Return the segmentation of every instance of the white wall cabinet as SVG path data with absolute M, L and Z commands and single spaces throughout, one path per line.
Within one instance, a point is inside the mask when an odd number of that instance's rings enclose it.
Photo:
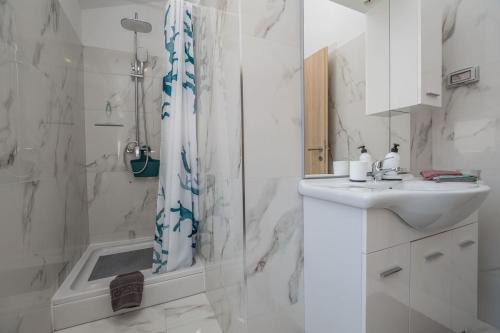
M 367 76 L 366 87 L 367 91 L 366 105 L 367 115 L 386 115 L 391 110 L 408 112 L 442 106 L 442 2 L 433 0 L 373 0 L 367 13 L 367 25 L 366 42 L 367 48 L 366 66 Z
M 359 333 L 390 333 L 467 332 L 472 328 L 477 316 L 477 212 L 451 228 L 430 232 L 420 232 L 408 226 L 396 215 L 385 209 L 360 209 L 312 198 L 304 197 L 305 237 L 305 287 L 306 309 L 306 333 L 340 332 Z

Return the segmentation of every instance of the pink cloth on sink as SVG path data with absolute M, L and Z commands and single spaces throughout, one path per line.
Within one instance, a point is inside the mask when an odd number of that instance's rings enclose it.
M 435 177 L 440 176 L 463 176 L 462 172 L 457 171 L 443 170 L 424 170 L 419 174 L 426 180 L 431 180 Z

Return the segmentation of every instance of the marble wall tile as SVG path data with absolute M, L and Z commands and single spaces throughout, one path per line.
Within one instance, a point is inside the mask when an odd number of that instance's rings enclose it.
M 14 333 L 21 332 L 34 332 L 32 331 L 52 333 L 50 314 L 50 299 L 55 290 L 49 290 L 41 292 L 32 292 L 18 295 L 15 297 L 8 298 L 4 303 L 7 310 L 0 313 L 0 319 L 2 332 Z
M 232 5 L 219 3 L 223 7 L 195 7 L 194 15 L 195 27 L 195 56 L 198 62 L 196 75 L 198 79 L 197 111 L 198 117 L 198 142 L 200 193 L 200 218 L 199 253 L 205 259 L 207 295 L 214 310 L 215 316 L 224 332 L 244 332 L 246 327 L 245 284 L 243 266 L 243 205 L 242 172 L 241 102 L 240 91 L 240 50 L 239 19 L 236 13 L 220 9 Z
M 297 152 L 301 150 L 301 99 L 300 95 L 301 79 L 301 58 L 298 48 L 270 41 L 249 36 L 244 36 L 243 49 L 243 60 L 245 136 L 245 177 L 251 179 L 262 177 L 288 177 L 300 175 L 302 171 L 302 157 Z
M 430 114 L 423 114 L 412 118 L 412 168 L 418 171 L 422 166 L 447 169 L 481 169 L 484 182 L 493 188 L 479 212 L 479 318 L 499 328 L 500 322 L 495 310 L 500 306 L 500 277 L 495 273 L 499 270 L 500 262 L 498 257 L 500 232 L 497 203 L 500 199 L 495 188 L 500 185 L 498 178 L 499 117 L 497 110 L 500 99 L 500 70 L 498 34 L 500 30 L 500 5 L 498 1 L 447 0 L 443 17 L 443 66 L 445 74 L 474 65 L 480 65 L 481 77 L 478 83 L 468 86 L 450 89 L 443 86 L 443 108 Z
M 88 229 L 85 160 L 85 128 L 83 94 L 82 47 L 67 18 L 61 10 L 58 1 L 8 0 L 0 3 L 0 60 L 0 95 L 1 101 L 0 114 L 2 126 L 0 132 L 0 205 L 3 220 L 1 236 L 0 273 L 0 332 L 52 332 L 50 320 L 50 298 L 88 244 Z
M 301 42 L 299 36 L 302 34 L 300 20 L 301 2 L 296 0 L 257 0 L 253 1 L 242 3 L 242 25 L 243 33 L 250 36 L 261 39 L 265 39 L 294 47 L 300 47 Z
M 125 171 L 129 170 L 130 166 L 124 162 L 124 152 L 127 143 L 136 140 L 135 112 L 113 112 L 110 117 L 103 111 L 95 111 L 87 110 L 86 113 L 86 152 L 87 159 L 86 164 L 88 172 L 100 172 Z M 152 149 L 152 157 L 159 160 L 161 125 L 158 114 L 147 113 L 145 118 L 148 131 L 148 142 Z M 145 143 L 144 126 L 144 115 L 140 114 L 141 143 Z M 117 127 L 95 126 L 103 123 L 109 123 L 123 125 L 123 127 Z M 131 156 L 127 155 L 126 157 L 128 161 Z
M 64 43 L 71 42 L 75 44 L 81 44 L 77 35 L 67 17 L 59 4 L 59 0 L 42 0 L 38 1 L 28 0 L 18 0 L 10 2 L 15 10 L 15 18 L 16 22 L 15 33 L 16 36 L 31 37 L 43 37 L 54 41 L 59 40 L 59 43 Z
M 120 74 L 129 76 L 131 69 L 131 64 L 134 57 L 133 52 L 125 52 L 117 50 L 86 46 L 84 53 L 85 56 L 84 71 L 88 73 L 105 74 Z M 165 64 L 161 59 L 160 55 L 150 55 L 147 67 L 145 70 L 147 76 L 151 76 L 161 78 L 164 74 Z
M 4 255 L 0 256 L 0 279 L 2 283 L 0 290 L 0 317 L 5 319 L 0 321 L 0 327 L 3 331 L 15 322 L 22 327 L 18 332 L 29 332 L 36 329 L 41 332 L 51 332 L 50 323 L 50 300 L 57 287 L 64 279 L 88 243 L 88 225 L 85 219 L 87 214 L 85 190 L 80 187 L 84 183 L 76 177 L 72 181 L 68 175 L 22 183 L 0 185 L 2 202 L 9 204 L 1 208 L 7 222 L 2 229 L 2 251 Z M 79 172 L 84 172 L 83 167 Z
M 15 9 L 12 3 L 7 1 L 3 2 L 0 8 L 0 21 L 1 25 L 0 42 L 0 58 L 2 61 L 2 63 L 6 61 L 13 61 L 15 57 L 15 53 L 16 45 L 15 41 L 16 25 L 14 24 L 15 20 Z
M 195 6 L 199 8 L 215 9 L 221 13 L 230 14 L 234 14 L 238 15 L 240 7 L 240 0 L 193 0 L 190 2 L 198 6 Z
M 104 112 L 109 102 L 113 111 L 124 112 L 133 112 L 135 103 L 135 86 L 134 82 L 129 75 L 123 74 L 105 74 L 101 73 L 85 72 L 85 106 L 87 110 L 100 110 Z M 155 77 L 147 76 L 144 82 L 146 109 L 147 112 L 159 114 L 161 103 L 161 78 Z
M 205 259 L 205 267 L 207 295 L 215 311 L 216 316 L 222 329 L 226 332 L 241 332 L 246 325 L 246 300 L 243 259 L 243 230 L 242 215 L 243 209 L 241 183 L 235 180 L 230 188 L 225 188 L 224 184 L 212 185 L 202 196 L 204 203 L 202 219 L 204 223 L 200 237 L 200 244 L 199 251 Z M 208 203 L 213 205 L 204 206 Z
M 65 66 L 65 61 L 55 58 L 53 62 L 59 65 L 47 63 L 41 64 L 37 67 L 22 60 L 27 56 L 20 56 L 15 61 L 2 66 L 8 83 L 2 84 L 2 90 L 6 93 L 3 105 L 3 114 L 6 126 L 3 132 L 4 142 L 0 155 L 5 163 L 0 173 L 0 182 L 19 181 L 26 181 L 40 177 L 52 177 L 65 165 L 73 164 L 60 159 L 67 153 L 69 143 L 81 142 L 84 135 L 81 131 L 75 129 L 83 119 L 82 113 L 78 112 L 82 106 L 83 88 L 81 80 L 82 71 L 74 68 L 77 62 L 81 64 L 81 58 L 76 58 L 72 65 Z M 41 50 L 40 57 L 45 57 Z M 69 154 L 76 157 L 79 154 Z
M 388 150 L 389 142 L 389 119 L 385 117 L 370 117 L 365 115 L 365 92 L 366 88 L 365 67 L 365 38 L 364 34 L 339 47 L 333 46 L 329 48 L 329 80 L 330 92 L 329 96 L 330 104 L 329 116 L 330 126 L 330 141 L 333 142 L 332 149 L 333 160 L 358 160 L 360 153 L 358 146 L 365 145 L 374 159 L 379 159 L 384 157 Z
M 246 236 L 245 271 L 247 282 L 248 332 L 304 332 L 303 257 L 302 252 L 303 240 L 302 203 L 297 191 L 298 181 L 302 178 L 301 117 L 301 75 L 300 18 L 301 2 L 297 0 L 242 2 L 242 30 L 244 139 L 245 145 L 245 224 Z
M 128 162 L 132 156 L 126 156 L 127 162 L 124 162 L 124 150 L 128 142 L 135 141 L 136 122 L 135 117 L 135 95 L 134 82 L 130 76 L 131 63 L 134 58 L 133 51 L 125 52 L 109 48 L 86 46 L 84 51 L 85 102 L 87 159 L 86 164 L 88 176 L 90 232 L 91 242 L 129 239 L 139 237 L 153 237 L 156 202 L 157 179 L 147 179 L 135 178 L 130 175 Z M 164 65 L 158 54 L 150 54 L 144 80 L 148 142 L 153 151 L 153 158 L 159 158 L 161 124 L 159 114 L 161 103 L 161 88 Z M 141 105 L 140 119 L 141 143 L 145 143 L 144 118 Z M 149 37 L 157 39 L 160 44 L 163 37 L 161 30 L 155 28 Z M 95 123 L 111 123 L 125 125 L 122 127 L 96 127 Z M 90 11 L 86 14 L 89 19 L 100 21 L 99 12 Z M 138 4 L 135 10 L 142 12 L 150 9 Z M 123 36 L 132 41 L 133 33 Z M 162 22 L 152 22 L 154 27 L 160 26 Z M 144 36 L 139 36 L 140 42 Z M 123 197 L 123 193 L 130 194 Z
M 246 218 L 246 272 L 248 288 L 248 332 L 303 332 L 303 313 L 304 309 L 303 288 L 303 228 L 302 201 L 297 191 L 297 184 L 300 178 L 291 177 L 287 178 L 276 178 L 258 179 L 251 181 L 246 181 L 246 205 L 247 209 Z
M 71 91 L 77 92 L 84 87 L 76 81 L 82 72 L 73 71 L 57 70 L 50 71 L 54 75 L 48 78 L 42 73 L 32 68 L 20 65 L 20 96 L 21 100 L 20 104 L 22 111 L 19 117 L 19 126 L 24 129 L 19 150 L 26 159 L 25 163 L 35 162 L 37 166 L 32 166 L 34 174 L 43 178 L 57 176 L 60 172 L 64 172 L 67 156 L 72 154 L 70 150 L 73 140 L 81 144 L 84 136 L 82 132 L 83 117 L 79 114 L 83 109 L 82 103 L 73 99 L 74 95 Z M 63 85 L 68 85 L 67 90 Z
M 18 146 L 19 142 L 18 126 L 19 103 L 19 99 L 17 95 L 16 81 L 16 69 L 18 65 L 12 61 L 6 61 L 0 65 L 0 75 L 4 79 L 0 81 L 0 99 L 2 102 L 0 105 L 0 119 L 2 126 L 0 130 L 0 183 L 16 182 L 23 174 L 22 166 L 20 162 Z
M 400 167 L 406 170 L 410 170 L 411 168 L 411 114 L 407 113 L 397 112 L 393 111 L 391 114 L 390 127 L 385 130 L 390 134 L 390 149 L 394 143 L 400 144 L 399 150 L 400 158 Z M 391 150 L 388 149 L 386 153 L 387 153 Z
M 91 242 L 99 242 L 132 239 L 143 237 L 152 237 L 154 233 L 154 226 L 158 184 L 156 179 L 142 178 L 134 178 L 127 171 L 115 172 L 89 172 L 87 176 L 88 188 L 89 225 Z
M 93 47 L 84 47 L 84 66 L 86 135 L 88 194 L 90 236 L 91 242 L 98 242 L 131 239 L 139 237 L 152 237 L 156 207 L 157 179 L 133 178 L 129 171 L 130 155 L 124 156 L 124 150 L 128 142 L 135 141 L 136 122 L 134 109 L 135 101 L 134 81 L 130 77 L 130 66 L 133 53 Z M 140 112 L 140 123 L 141 143 L 145 144 L 144 119 L 146 119 L 148 133 L 147 140 L 153 151 L 153 158 L 159 159 L 161 124 L 159 114 L 161 102 L 162 66 L 158 56 L 151 55 L 145 75 L 144 85 L 145 93 L 146 113 Z M 100 123 L 109 123 L 123 125 L 123 127 L 112 127 L 94 126 Z M 130 193 L 126 197 L 122 193 Z
M 417 176 L 421 170 L 430 169 L 432 168 L 432 111 L 423 111 L 411 114 L 411 145 L 410 149 L 411 155 L 411 173 Z
M 333 142 L 332 153 L 334 160 L 359 160 L 360 150 L 356 148 L 364 144 L 374 159 L 382 159 L 390 151 L 391 143 L 399 143 L 401 159 L 400 164 L 402 168 L 410 168 L 410 140 L 409 135 L 410 123 L 408 114 L 393 113 L 391 117 L 366 116 L 365 94 L 366 86 L 365 63 L 365 35 L 363 34 L 338 47 L 334 46 L 329 47 L 329 77 L 330 91 L 329 95 L 330 103 L 329 117 L 330 125 L 330 142 Z

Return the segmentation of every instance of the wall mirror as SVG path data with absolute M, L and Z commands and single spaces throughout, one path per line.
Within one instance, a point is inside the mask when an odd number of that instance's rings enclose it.
M 304 28 L 303 32 L 304 58 L 304 176 L 343 176 L 344 172 L 333 167 L 334 162 L 355 161 L 360 159 L 361 147 L 365 147 L 374 160 L 383 159 L 395 142 L 400 145 L 399 151 L 401 156 L 400 166 L 405 169 L 410 169 L 410 114 L 392 111 L 373 115 L 367 113 L 367 103 L 373 104 L 390 105 L 390 47 L 389 43 L 390 25 L 388 3 L 381 0 L 373 0 L 369 2 L 362 0 L 306 0 L 304 4 Z M 367 82 L 371 79 L 379 89 L 367 92 Z M 367 72 L 367 66 L 373 70 Z

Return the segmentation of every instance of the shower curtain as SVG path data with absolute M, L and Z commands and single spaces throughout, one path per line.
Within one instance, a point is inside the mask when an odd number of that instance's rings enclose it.
M 164 25 L 166 71 L 163 80 L 162 106 L 161 113 L 161 142 L 159 182 L 153 260 L 153 272 L 157 273 L 171 271 L 192 265 L 199 221 L 198 204 L 199 186 L 198 181 L 196 121 L 196 91 L 192 11 L 192 5 L 184 0 L 172 0 L 166 5 Z

